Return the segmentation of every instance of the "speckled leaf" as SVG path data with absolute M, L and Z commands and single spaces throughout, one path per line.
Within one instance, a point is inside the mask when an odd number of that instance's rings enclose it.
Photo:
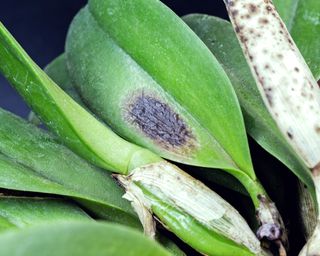
M 220 65 L 205 46 L 183 22 L 171 11 L 159 1 L 99 1 L 89 1 L 89 6 L 83 9 L 74 20 L 69 31 L 66 45 L 67 63 L 71 77 L 79 92 L 93 112 L 100 117 L 122 136 L 136 143 L 144 146 L 169 159 L 194 165 L 232 170 L 236 173 L 240 170 L 251 177 L 255 177 L 253 172 L 240 108 L 229 80 Z M 129 26 L 131 33 L 126 33 Z
M 81 209 L 73 203 L 69 202 L 65 200 L 58 199 L 40 198 L 33 197 L 29 198 L 25 197 L 20 197 L 0 196 L 0 232 L 6 231 L 10 228 L 21 228 L 60 221 L 85 220 L 90 220 L 91 218 Z
M 292 36 L 294 40 L 301 52 L 314 75 L 318 81 L 320 78 L 320 7 L 319 0 L 273 0 L 273 1 Z
M 0 112 L 0 187 L 9 189 L 47 193 L 70 196 L 75 198 L 94 212 L 98 216 L 130 225 L 140 226 L 130 205 L 122 198 L 123 192 L 115 183 L 108 173 L 89 164 L 64 146 L 58 143 L 54 137 L 48 133 L 1 109 Z
M 0 236 L 0 255 L 20 256 L 22 252 L 24 256 L 90 256 L 134 256 L 138 255 L 151 256 L 167 256 L 172 255 L 155 242 L 147 238 L 142 234 L 128 228 L 118 225 L 102 223 L 78 222 L 64 222 L 37 226 L 29 228 L 7 232 Z
M 284 138 L 270 115 L 263 102 L 242 52 L 232 27 L 230 23 L 226 21 L 216 17 L 198 14 L 184 16 L 184 21 L 189 25 L 206 44 L 223 66 L 231 81 L 239 99 L 244 116 L 247 130 L 250 135 L 266 150 L 285 164 L 289 168 L 309 187 L 311 192 L 314 193 L 314 187 L 310 172 L 306 166 L 301 162 Z
M 320 161 L 320 129 L 319 125 L 320 121 L 320 92 L 319 87 L 304 59 L 289 33 L 271 1 L 257 0 L 235 0 L 231 1 L 225 1 L 229 16 L 244 54 L 248 63 L 260 93 L 266 106 L 286 140 L 309 168 L 314 168 Z

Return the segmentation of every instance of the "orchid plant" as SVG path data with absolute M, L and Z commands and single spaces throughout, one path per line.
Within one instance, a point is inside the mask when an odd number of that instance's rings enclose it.
M 254 171 L 248 144 L 247 133 L 268 152 L 287 166 L 306 187 L 301 200 L 309 200 L 308 211 L 316 213 L 320 196 L 320 114 L 320 93 L 317 81 L 320 77 L 320 5 L 314 0 L 297 1 L 243 0 L 224 0 L 231 22 L 207 15 L 191 14 L 181 18 L 158 0 L 89 0 L 87 5 L 77 14 L 70 26 L 66 41 L 65 52 L 50 63 L 44 71 L 37 66 L 4 26 L 0 22 L 0 70 L 33 110 L 32 119 L 39 119 L 50 131 L 45 130 L 0 109 L 0 187 L 3 191 L 0 201 L 0 255 L 40 255 L 45 251 L 50 255 L 192 255 L 196 252 L 205 255 L 288 255 L 290 245 L 284 220 Z M 255 225 L 251 227 L 235 208 L 205 184 L 183 171 L 187 165 L 206 169 L 212 178 L 218 170 L 224 178 L 222 184 L 237 191 L 237 182 L 242 184 L 244 193 L 250 196 L 256 214 Z M 307 226 L 315 230 L 299 255 L 316 255 L 320 253 L 320 218 L 303 216 Z M 181 242 L 167 238 L 157 227 L 161 225 L 173 233 L 192 248 L 186 251 L 179 249 Z

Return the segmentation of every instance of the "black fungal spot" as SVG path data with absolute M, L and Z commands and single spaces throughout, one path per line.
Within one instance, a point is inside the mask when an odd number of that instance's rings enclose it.
M 296 67 L 293 69 L 297 72 L 299 72 L 299 68 L 297 67 Z
M 266 201 L 266 197 L 260 194 L 258 194 L 257 198 L 260 202 L 265 203 Z
M 287 134 L 289 138 L 289 139 L 293 139 L 293 134 L 288 131 Z
M 164 103 L 157 99 L 151 96 L 144 95 L 140 95 L 135 99 L 133 103 L 129 105 L 129 109 L 128 112 L 131 122 L 138 126 L 141 130 L 144 133 L 150 138 L 159 142 L 164 143 L 167 148 L 167 146 L 178 147 L 182 147 L 190 144 L 190 140 L 194 138 L 191 132 L 188 128 L 185 123 L 178 114 L 171 109 L 168 104 Z

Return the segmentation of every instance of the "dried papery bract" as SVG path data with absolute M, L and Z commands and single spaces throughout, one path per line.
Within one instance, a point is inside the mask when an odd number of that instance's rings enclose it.
M 316 193 L 319 194 L 319 174 L 318 170 L 320 161 L 320 90 L 309 68 L 290 35 L 271 1 L 267 0 L 231 0 L 225 2 L 235 31 L 264 101 L 269 111 L 273 117 L 282 133 L 286 138 L 289 143 L 313 173 L 316 189 Z M 315 244 L 319 244 L 318 237 L 317 228 L 314 235 L 307 246 L 312 249 Z M 307 255 L 311 255 L 306 248 Z
M 115 175 L 126 191 L 125 197 L 141 210 L 141 204 L 145 210 L 141 214 L 142 222 L 147 226 L 151 225 L 150 218 L 146 213 L 155 214 L 163 224 L 180 236 L 179 237 L 190 245 L 197 249 L 198 240 L 202 241 L 198 250 L 207 255 L 212 255 L 213 248 L 222 255 L 251 255 L 268 255 L 268 253 L 262 250 L 259 242 L 253 233 L 249 231 L 248 226 L 244 219 L 239 217 L 239 213 L 229 204 L 203 184 L 166 161 L 140 167 L 135 169 L 127 176 Z M 186 233 L 179 227 L 186 226 L 193 222 L 195 228 Z M 230 237 L 236 243 L 224 243 L 223 237 Z M 175 218 L 178 222 L 172 221 Z M 165 211 L 165 215 L 160 213 Z M 211 233 L 211 236 L 205 235 Z

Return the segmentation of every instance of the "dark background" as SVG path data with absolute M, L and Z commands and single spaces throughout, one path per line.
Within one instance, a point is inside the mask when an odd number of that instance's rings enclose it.
M 86 4 L 87 0 L 2 0 L 0 6 L 0 20 L 14 36 L 27 52 L 40 67 L 44 67 L 64 50 L 64 42 L 68 27 L 72 19 L 81 7 Z M 190 1 L 182 0 L 162 0 L 167 5 L 179 15 L 198 12 L 210 14 L 226 18 L 227 16 L 224 5 L 222 0 L 217 1 L 207 0 L 194 0 Z M 21 116 L 26 117 L 29 111 L 27 107 L 16 93 L 8 84 L 0 74 L 0 105 L 1 107 Z

